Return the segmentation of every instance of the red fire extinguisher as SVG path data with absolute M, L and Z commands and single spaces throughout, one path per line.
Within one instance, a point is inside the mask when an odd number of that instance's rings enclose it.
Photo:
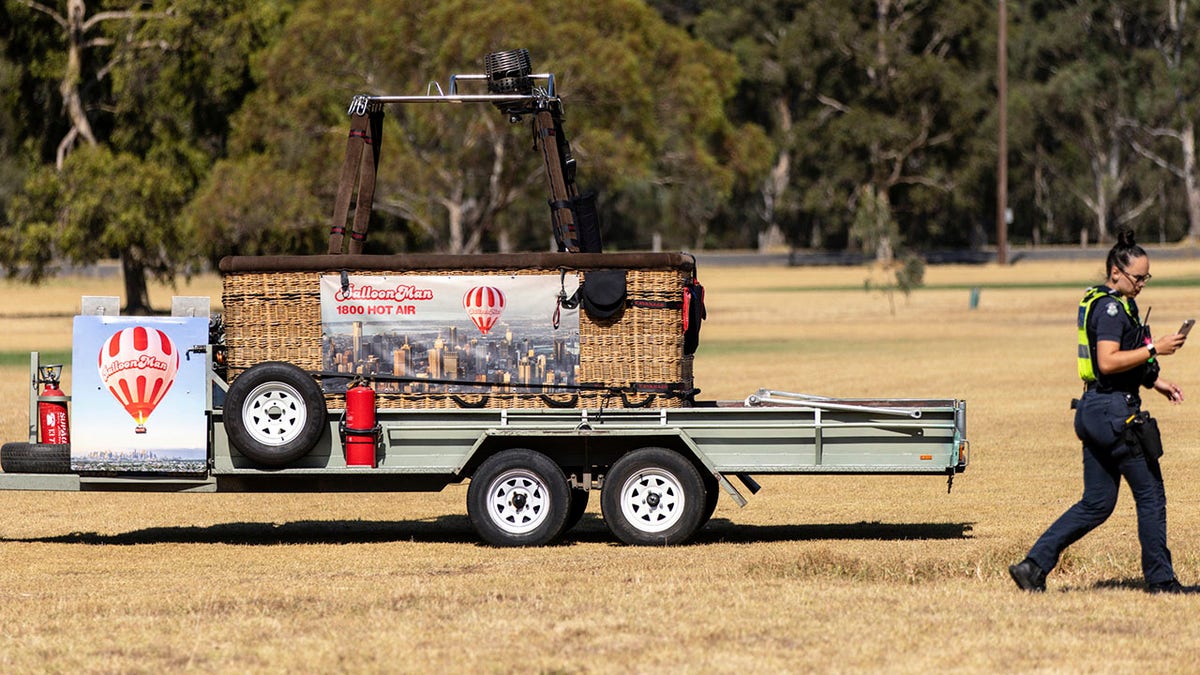
M 347 466 L 376 466 L 376 446 L 380 428 L 376 421 L 375 398 L 375 390 L 362 380 L 353 381 L 346 393 L 346 412 L 340 428 Z
M 44 388 L 38 397 L 38 427 L 40 442 L 46 444 L 69 444 L 69 423 L 67 402 L 70 398 L 59 388 L 61 365 L 41 366 L 38 381 Z

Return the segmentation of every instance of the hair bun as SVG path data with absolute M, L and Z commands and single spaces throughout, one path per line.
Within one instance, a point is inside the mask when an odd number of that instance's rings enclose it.
M 1128 229 L 1119 231 L 1117 239 L 1118 245 L 1125 247 L 1131 247 L 1136 245 L 1136 243 L 1133 231 Z

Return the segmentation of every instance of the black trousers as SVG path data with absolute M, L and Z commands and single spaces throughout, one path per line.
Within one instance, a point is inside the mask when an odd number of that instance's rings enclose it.
M 1104 393 L 1088 392 L 1080 403 L 1076 416 L 1076 430 L 1083 442 L 1083 467 L 1084 489 L 1082 498 L 1058 518 L 1037 541 L 1027 556 L 1047 573 L 1057 565 L 1062 551 L 1104 522 L 1111 514 L 1117 502 L 1121 476 L 1129 485 L 1135 498 L 1143 574 L 1147 583 L 1161 583 L 1175 578 L 1169 549 L 1166 544 L 1166 499 L 1160 467 L 1156 458 L 1133 452 L 1125 445 L 1120 431 L 1129 415 L 1137 412 L 1139 404 L 1136 398 L 1120 392 Z

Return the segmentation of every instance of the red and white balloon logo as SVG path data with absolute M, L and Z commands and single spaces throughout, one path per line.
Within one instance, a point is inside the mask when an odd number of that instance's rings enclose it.
M 488 333 L 503 313 L 505 306 L 505 297 L 502 291 L 497 288 L 488 286 L 478 286 L 467 291 L 463 298 L 463 306 L 468 316 L 484 336 Z
M 112 335 L 106 342 L 99 353 L 98 366 L 102 382 L 136 422 L 135 433 L 146 433 L 145 422 L 170 388 L 178 371 L 179 361 L 178 351 L 168 336 L 160 330 L 137 326 L 124 329 Z

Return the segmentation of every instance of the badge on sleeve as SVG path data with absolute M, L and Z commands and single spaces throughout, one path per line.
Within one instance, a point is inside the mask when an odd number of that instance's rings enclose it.
M 1116 302 L 1110 302 L 1106 309 L 1107 316 L 1114 317 L 1118 316 L 1119 310 Z

